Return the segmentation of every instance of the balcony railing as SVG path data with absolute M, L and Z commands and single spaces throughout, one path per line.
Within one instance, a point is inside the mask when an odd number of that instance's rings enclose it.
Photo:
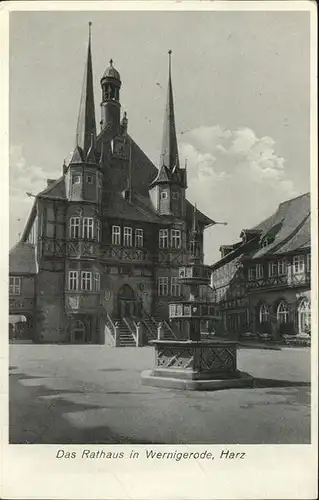
M 190 318 L 194 318 L 207 319 L 219 317 L 219 311 L 217 307 L 213 304 L 209 304 L 203 301 L 189 302 L 185 302 L 179 303 L 178 302 L 169 304 L 169 315 L 170 319 Z
M 144 249 L 140 248 L 134 248 L 122 247 L 114 245 L 101 245 L 100 247 L 99 256 L 101 260 L 109 261 L 114 262 L 135 262 L 152 263 L 152 256 L 149 252 Z
M 311 277 L 311 273 L 307 271 L 300 273 L 295 273 L 289 272 L 285 275 L 279 276 L 266 277 L 253 280 L 246 281 L 245 285 L 248 292 L 253 292 L 257 289 L 266 289 L 304 286 L 310 285 Z
M 46 256 L 46 257 L 51 256 L 56 256 L 63 257 L 65 256 L 66 248 L 66 244 L 65 240 L 61 239 L 56 239 L 46 237 L 42 239 L 42 254 Z
M 72 241 L 66 241 L 66 250 L 67 256 L 75 258 L 78 257 L 94 258 L 98 257 L 99 249 L 99 243 L 91 241 L 79 240 Z
M 176 250 L 172 249 L 159 249 L 155 260 L 158 264 L 166 266 L 176 266 L 187 265 L 189 259 L 187 253 L 181 249 Z

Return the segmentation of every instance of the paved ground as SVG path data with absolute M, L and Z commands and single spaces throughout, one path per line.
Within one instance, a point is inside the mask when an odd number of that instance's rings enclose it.
M 235 389 L 212 392 L 177 391 L 140 386 L 140 371 L 153 368 L 154 352 L 151 347 L 114 349 L 101 346 L 10 345 L 10 443 L 138 443 L 143 444 L 178 443 L 243 444 L 306 443 L 310 442 L 310 351 L 306 348 L 287 348 L 277 351 L 254 349 L 240 349 L 238 357 L 238 368 L 260 378 L 270 379 L 257 389 Z M 289 385 L 283 381 L 290 381 L 294 385 Z

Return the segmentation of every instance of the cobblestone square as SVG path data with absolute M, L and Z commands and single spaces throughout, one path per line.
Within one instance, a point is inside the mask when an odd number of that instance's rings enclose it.
M 140 380 L 141 371 L 153 368 L 154 352 L 153 347 L 115 349 L 102 346 L 34 345 L 10 345 L 10 443 L 84 443 L 193 444 L 201 443 L 218 444 L 293 444 L 310 443 L 310 348 L 285 348 L 281 350 L 248 349 L 244 348 L 238 350 L 238 368 L 259 379 L 254 389 L 234 389 L 211 392 L 176 391 L 142 386 Z

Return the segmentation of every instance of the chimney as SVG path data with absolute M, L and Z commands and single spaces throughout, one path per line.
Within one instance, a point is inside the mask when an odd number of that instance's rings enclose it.
M 47 186 L 48 188 L 52 186 L 56 181 L 56 179 L 47 179 Z

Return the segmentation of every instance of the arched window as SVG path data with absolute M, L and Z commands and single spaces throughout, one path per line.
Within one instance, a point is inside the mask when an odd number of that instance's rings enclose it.
M 301 301 L 298 308 L 298 327 L 299 333 L 310 333 L 311 325 L 311 313 L 310 302 L 305 298 L 301 300 Z
M 269 312 L 268 307 L 266 304 L 262 303 L 260 306 L 259 311 L 259 321 L 261 324 L 264 323 L 268 322 L 269 318 Z
M 283 301 L 279 303 L 277 310 L 277 319 L 280 325 L 281 324 L 288 323 L 289 315 L 288 306 L 286 302 Z

